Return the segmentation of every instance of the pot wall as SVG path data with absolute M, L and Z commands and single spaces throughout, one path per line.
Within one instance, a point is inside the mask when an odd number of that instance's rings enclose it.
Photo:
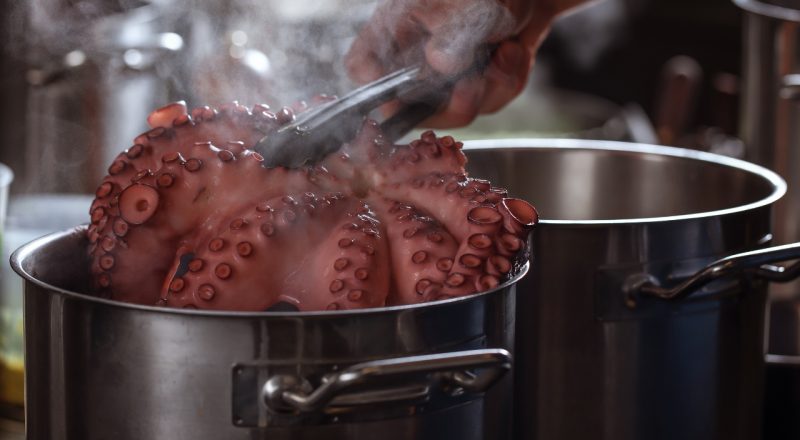
M 597 439 L 760 439 L 763 363 L 763 337 L 765 294 L 763 285 L 741 287 L 734 284 L 711 286 L 699 296 L 671 303 L 658 299 L 640 299 L 635 310 L 626 307 L 622 284 L 627 276 L 645 271 L 679 275 L 694 272 L 724 253 L 697 256 L 684 254 L 662 259 L 649 259 L 644 248 L 657 231 L 647 228 L 580 228 L 546 225 L 536 234 L 535 251 L 544 257 L 537 261 L 530 279 L 520 286 L 519 314 L 529 318 L 519 320 L 516 374 L 518 396 L 517 427 L 523 431 L 522 439 L 583 439 L 589 431 Z M 754 230 L 768 231 L 765 225 L 747 224 Z M 710 232 L 715 229 L 710 225 L 697 232 Z M 758 246 L 754 236 L 749 246 Z M 741 244 L 727 243 L 740 249 Z M 532 297 L 528 292 L 541 292 Z

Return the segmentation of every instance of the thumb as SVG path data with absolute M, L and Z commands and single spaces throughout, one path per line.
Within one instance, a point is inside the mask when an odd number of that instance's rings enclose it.
M 473 63 L 478 50 L 487 43 L 499 41 L 510 35 L 514 26 L 514 19 L 509 10 L 495 1 L 478 0 L 454 6 L 445 14 L 436 17 L 432 14 L 422 14 L 418 18 L 428 30 L 430 36 L 425 45 L 425 56 L 428 63 L 433 69 L 444 74 L 453 74 L 463 71 Z

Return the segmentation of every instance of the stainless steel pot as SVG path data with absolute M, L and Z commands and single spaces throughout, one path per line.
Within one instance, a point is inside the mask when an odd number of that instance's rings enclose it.
M 800 100 L 800 4 L 792 0 L 733 0 L 744 12 L 744 42 L 743 91 L 742 136 L 747 148 L 747 159 L 775 170 L 790 184 L 787 196 L 776 205 L 776 239 L 779 243 L 800 240 L 800 151 L 797 147 L 800 136 L 800 108 L 797 104 Z M 796 282 L 769 290 L 774 303 L 770 312 L 773 317 L 769 330 L 768 352 L 774 356 L 768 357 L 765 415 L 765 434 L 767 438 L 797 438 L 800 434 L 800 317 L 800 283 Z
M 162 439 L 223 440 L 246 439 L 508 439 L 511 423 L 511 375 L 503 375 L 510 367 L 514 333 L 514 284 L 527 272 L 527 262 L 513 279 L 491 291 L 467 297 L 427 304 L 356 311 L 306 313 L 292 312 L 233 313 L 189 311 L 131 305 L 79 294 L 87 290 L 84 228 L 40 238 L 12 254 L 12 267 L 25 279 L 26 433 L 27 440 Z
M 22 124 L 25 128 L 24 150 L 14 149 L 9 155 L 24 156 L 24 166 L 16 168 L 21 178 L 17 187 L 24 192 L 92 193 L 93 189 L 106 173 L 107 164 L 112 162 L 121 147 L 147 128 L 145 121 L 150 111 L 177 96 L 174 78 L 178 73 L 182 60 L 183 38 L 174 32 L 177 20 L 164 1 L 155 0 L 109 1 L 75 3 L 62 0 L 30 0 L 25 4 L 30 24 L 25 36 L 16 34 L 17 39 L 26 38 L 29 69 L 19 99 L 25 99 L 18 106 L 26 111 Z
M 515 421 L 518 439 L 533 440 L 624 439 L 760 439 L 764 364 L 765 278 L 792 278 L 798 270 L 763 264 L 800 257 L 800 244 L 764 249 L 771 240 L 771 207 L 787 190 L 782 179 L 770 171 L 747 162 L 701 152 L 636 144 L 590 141 L 521 140 L 467 142 L 470 171 L 535 204 L 542 220 L 534 232 L 532 271 L 519 285 L 515 374 Z
M 790 183 L 787 196 L 777 204 L 775 236 L 778 242 L 800 241 L 800 157 L 795 146 L 800 138 L 800 126 L 796 123 L 800 117 L 796 103 L 800 97 L 800 8 L 795 0 L 732 0 L 735 4 L 744 10 L 744 64 L 743 68 L 742 137 L 746 146 L 746 159 L 774 170 Z

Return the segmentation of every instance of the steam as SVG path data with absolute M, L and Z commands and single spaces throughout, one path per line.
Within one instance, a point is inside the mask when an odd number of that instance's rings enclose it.
M 443 71 L 453 73 L 466 69 L 473 62 L 473 56 L 486 41 L 496 41 L 508 36 L 515 27 L 515 21 L 508 10 L 497 2 L 480 0 L 460 5 L 439 28 L 435 30 L 435 34 L 427 44 L 426 51 L 432 63 L 436 63 L 438 57 L 430 55 L 437 52 L 443 58 L 438 66 Z
M 388 7 L 386 15 L 377 18 L 397 18 L 397 6 L 408 7 L 408 0 L 292 0 L 31 0 L 17 3 L 6 31 L 9 50 L 29 65 L 25 109 L 27 163 L 24 170 L 15 170 L 31 191 L 92 192 L 114 156 L 147 128 L 145 121 L 148 112 L 173 100 L 186 100 L 190 106 L 217 105 L 235 100 L 249 106 L 262 102 L 274 106 L 287 105 L 321 94 L 341 94 L 355 87 L 345 70 L 343 59 L 363 24 L 368 21 L 377 7 Z M 432 25 L 439 27 L 439 38 L 428 41 L 423 31 L 400 53 L 418 56 L 423 50 L 434 50 L 450 62 L 470 62 L 464 54 L 489 35 L 510 27 L 508 12 L 493 0 L 454 2 L 446 19 Z M 400 63 L 409 62 L 397 53 L 387 39 L 386 55 Z M 416 11 L 418 20 L 426 11 Z
M 374 5 L 366 0 L 349 0 L 330 2 L 302 0 L 296 2 L 240 0 L 217 6 L 209 2 L 192 1 L 184 2 L 183 9 L 196 11 L 192 19 L 191 29 L 187 31 L 187 72 L 182 82 L 189 85 L 190 102 L 216 104 L 236 100 L 248 105 L 264 102 L 273 105 L 289 104 L 321 93 L 340 94 L 352 86 L 343 69 L 341 61 L 360 24 L 367 19 Z
M 8 32 L 15 52 L 32 64 L 35 83 L 44 83 L 58 71 L 75 67 L 74 59 L 85 60 L 103 69 L 113 68 L 138 71 L 156 69 L 159 77 L 170 88 L 168 96 L 161 96 L 162 103 L 176 98 L 186 99 L 193 104 L 219 104 L 235 99 L 250 105 L 264 101 L 288 103 L 319 93 L 340 93 L 352 86 L 341 66 L 341 60 L 359 25 L 370 15 L 375 4 L 369 0 L 347 0 L 328 2 L 303 0 L 290 2 L 281 1 L 151 0 L 33 0 L 18 3 L 12 20 L 17 26 Z

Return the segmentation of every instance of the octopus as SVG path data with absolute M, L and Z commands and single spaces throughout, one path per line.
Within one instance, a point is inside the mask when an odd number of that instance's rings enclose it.
M 366 119 L 355 138 L 316 164 L 298 168 L 264 167 L 262 156 L 250 148 L 261 139 L 293 120 L 299 110 L 286 107 L 273 111 L 264 104 L 249 108 L 235 102 L 215 108 L 204 106 L 189 111 L 182 101 L 154 110 L 147 119 L 151 129 L 141 135 L 111 163 L 90 209 L 91 223 L 87 229 L 91 279 L 95 291 L 102 297 L 138 304 L 235 311 L 264 311 L 283 304 L 300 311 L 354 309 L 418 303 L 457 297 L 490 290 L 501 284 L 525 256 L 527 235 L 537 221 L 537 211 L 526 201 L 508 197 L 506 190 L 493 187 L 488 181 L 467 177 L 461 143 L 448 136 L 439 137 L 429 130 L 407 145 L 393 145 L 385 139 L 377 122 Z

